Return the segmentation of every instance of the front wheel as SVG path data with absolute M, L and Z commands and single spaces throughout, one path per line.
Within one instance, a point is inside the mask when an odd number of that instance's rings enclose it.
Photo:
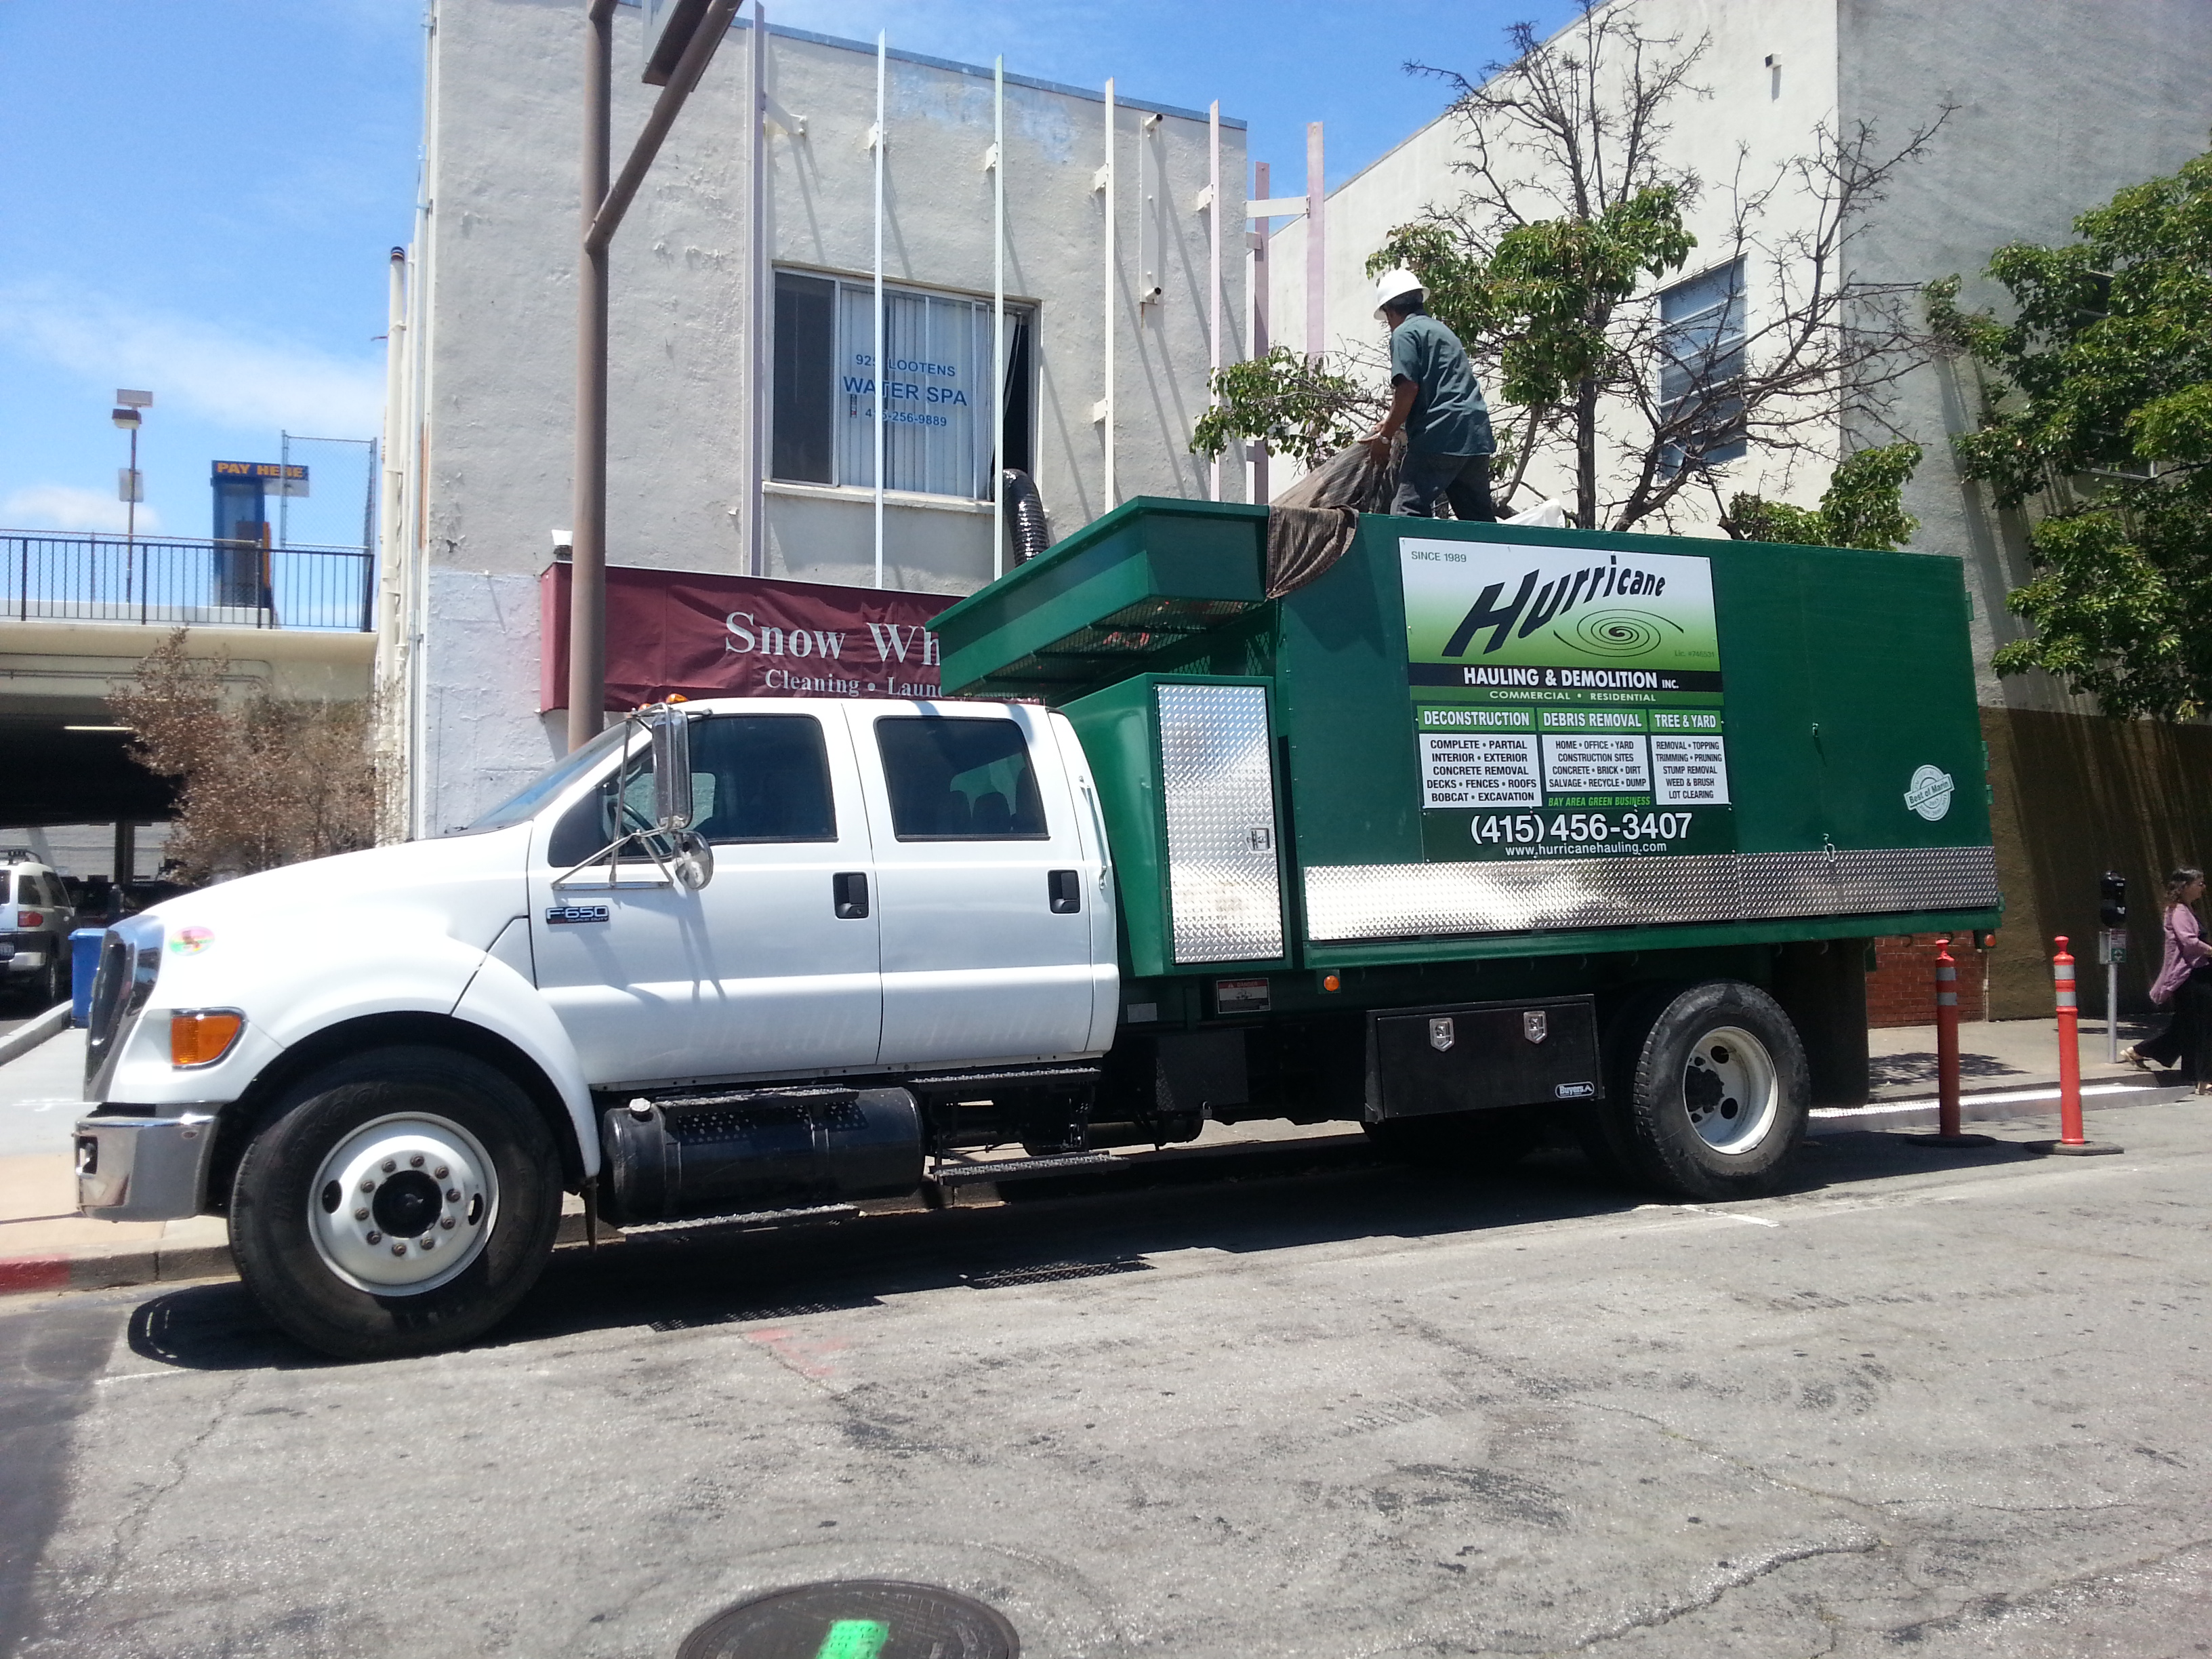
M 1712 1200 L 1766 1195 L 1780 1187 L 1807 1128 L 1810 1077 L 1802 1046 L 1786 1014 L 1764 991 L 1741 981 L 1713 980 L 1643 1004 L 1614 1042 L 1607 1099 L 1597 1108 L 1614 1159 L 1644 1183 L 1690 1199 Z
M 275 1322 L 305 1344 L 341 1358 L 387 1358 L 447 1347 L 477 1336 L 507 1315 L 536 1280 L 550 1251 L 560 1214 L 559 1158 L 544 1121 L 509 1078 L 469 1055 L 429 1048 L 388 1048 L 350 1058 L 291 1090 L 248 1146 L 234 1182 L 230 1214 L 234 1250 L 246 1285 Z

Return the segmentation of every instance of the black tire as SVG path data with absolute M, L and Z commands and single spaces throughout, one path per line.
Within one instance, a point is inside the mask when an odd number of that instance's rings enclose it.
M 275 1104 L 246 1147 L 234 1178 L 229 1208 L 231 1242 L 242 1280 L 272 1320 L 302 1343 L 341 1359 L 389 1358 L 452 1346 L 479 1335 L 507 1316 L 536 1281 L 551 1250 L 561 1212 L 560 1158 L 544 1120 L 514 1081 L 484 1062 L 450 1049 L 409 1046 L 368 1050 L 304 1079 Z M 445 1203 L 455 1193 L 434 1152 L 430 1169 L 401 1167 L 373 1196 L 328 1178 L 334 1161 L 380 1133 L 403 1137 L 420 1125 L 434 1148 L 442 1137 L 490 1173 L 465 1205 Z M 395 1229 L 388 1245 L 380 1231 L 363 1231 L 368 1250 L 413 1253 L 397 1270 L 426 1273 L 422 1287 L 374 1287 L 349 1275 L 325 1236 L 336 1237 L 360 1208 L 338 1209 L 328 1198 L 336 1190 L 343 1205 L 380 1206 L 360 1226 Z M 431 1253 L 439 1243 L 466 1260 L 457 1272 Z M 387 1200 L 410 1234 L 422 1229 L 422 1245 L 386 1218 Z M 318 1223 L 309 1208 L 317 1202 L 331 1221 Z M 404 1182 L 421 1187 L 435 1170 L 427 1198 Z
M 1504 1171 L 1516 1165 L 1545 1142 L 1547 1122 L 1536 1111 L 1511 1108 L 1439 1114 L 1363 1123 L 1362 1127 L 1377 1150 L 1395 1159 L 1419 1166 L 1443 1167 L 1459 1173 Z
M 1699 1201 L 1763 1196 L 1779 1189 L 1807 1128 L 1810 1077 L 1802 1043 L 1785 1013 L 1765 991 L 1737 981 L 1711 981 L 1647 994 L 1622 1009 L 1607 1035 L 1607 1097 L 1584 1119 L 1583 1144 L 1599 1165 L 1661 1192 Z
M 57 939 L 49 950 L 39 981 L 37 1000 L 40 1010 L 51 1008 L 60 1002 L 70 999 L 72 988 L 71 981 L 66 961 L 67 941 Z

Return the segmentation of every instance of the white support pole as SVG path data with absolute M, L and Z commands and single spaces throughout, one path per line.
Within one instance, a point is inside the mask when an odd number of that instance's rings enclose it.
M 1115 153 L 1116 112 L 1115 79 L 1109 77 L 1104 84 L 1103 245 L 1102 324 L 1103 328 L 1103 392 L 1099 406 L 1103 422 L 1102 508 L 1109 511 L 1117 504 L 1115 428 L 1115 328 L 1116 199 Z
M 1258 231 L 1247 231 L 1249 261 L 1247 272 L 1250 329 L 1247 356 L 1255 361 L 1266 358 L 1273 348 L 1271 331 L 1271 262 L 1269 253 L 1271 216 L 1260 216 Z M 1267 451 L 1264 441 L 1254 439 L 1247 448 L 1250 465 L 1248 501 L 1264 505 L 1270 501 L 1271 486 Z M 1270 200 L 1271 167 L 1267 161 L 1254 163 L 1254 195 L 1246 202 L 1249 214 L 1256 204 L 1264 207 Z
M 773 282 L 772 253 L 768 243 L 767 167 L 769 97 L 766 82 L 768 26 L 764 9 L 757 1 L 751 23 L 750 86 L 752 97 L 750 191 L 751 294 L 750 357 L 752 372 L 751 434 L 748 448 L 746 569 L 756 577 L 766 574 L 765 477 L 769 468 L 772 421 L 770 370 L 772 357 L 770 307 Z
M 1314 121 L 1308 125 L 1307 162 L 1308 167 L 1307 198 L 1308 225 L 1306 247 L 1306 355 L 1316 362 L 1326 350 L 1325 179 L 1322 123 Z
M 1209 407 L 1218 400 L 1211 383 L 1222 369 L 1221 320 L 1223 286 L 1222 252 L 1222 185 L 1220 162 L 1220 129 L 1218 100 L 1208 106 L 1209 180 L 1207 190 L 1209 230 L 1209 300 L 1208 319 L 1209 372 Z M 1209 500 L 1221 500 L 1221 462 L 1217 453 L 1209 465 Z
M 872 434 L 874 456 L 873 520 L 874 586 L 883 588 L 884 568 L 885 374 L 885 322 L 884 283 L 884 204 L 885 175 L 887 44 L 885 33 L 879 31 L 878 46 L 876 119 L 873 135 L 874 244 L 873 262 L 873 356 L 874 416 Z
M 993 535 L 992 572 L 994 580 L 1003 574 L 1005 542 L 1004 478 L 1006 463 L 1003 450 L 1006 404 L 1005 275 L 1005 179 L 1006 165 L 1003 55 L 994 62 L 994 110 L 993 156 L 994 222 L 994 380 L 991 404 L 995 424 L 988 447 L 992 460 Z

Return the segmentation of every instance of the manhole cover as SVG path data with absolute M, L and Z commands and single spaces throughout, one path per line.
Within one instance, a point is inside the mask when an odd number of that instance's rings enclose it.
M 1018 1659 L 1019 1639 L 1004 1616 L 981 1602 L 935 1586 L 894 1581 L 854 1580 L 821 1583 L 777 1591 L 726 1609 L 695 1631 L 680 1647 L 678 1659 Z

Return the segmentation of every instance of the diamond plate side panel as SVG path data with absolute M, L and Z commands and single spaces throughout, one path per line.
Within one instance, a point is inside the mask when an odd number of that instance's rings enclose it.
M 1741 915 L 1741 892 L 1735 854 L 1707 854 L 1547 860 L 1316 867 L 1304 872 L 1309 938 L 1319 942 L 1731 920 Z
M 1283 955 L 1284 943 L 1271 761 L 1265 692 L 1260 686 L 1163 685 L 1157 691 L 1174 960 L 1187 963 L 1269 959 Z
M 1999 897 L 1992 847 L 1782 853 L 1540 861 L 1319 867 L 1304 872 L 1309 936 L 1316 943 L 1672 923 L 1994 908 Z
M 1954 848 L 1870 849 L 1759 854 L 1743 854 L 1746 916 L 1764 917 L 1797 915 L 1851 915 L 1993 908 L 2000 899 L 1992 846 Z

